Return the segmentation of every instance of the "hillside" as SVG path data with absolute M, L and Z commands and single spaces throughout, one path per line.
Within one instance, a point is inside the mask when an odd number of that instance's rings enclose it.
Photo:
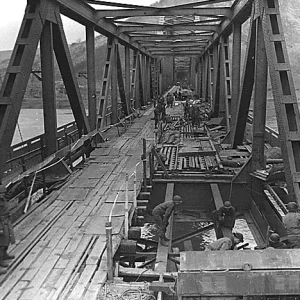
M 299 55 L 300 51 L 300 21 L 299 17 L 300 11 L 300 1 L 288 0 L 280 0 L 282 16 L 282 20 L 285 31 L 285 35 L 291 64 L 294 77 L 295 86 L 297 90 L 300 90 L 300 59 Z M 77 73 L 86 71 L 86 48 L 85 41 L 81 42 L 73 43 L 69 46 L 75 70 L 76 74 Z M 96 38 L 96 70 L 97 82 L 101 81 L 105 59 L 106 47 L 106 37 L 99 35 Z M 11 53 L 11 51 L 0 51 L 0 83 L 5 72 Z M 196 0 L 160 0 L 155 3 L 156 6 L 172 6 L 178 4 L 196 2 Z M 37 70 L 40 68 L 39 50 L 37 53 L 33 68 Z M 248 32 L 247 29 L 247 25 L 243 26 L 243 38 L 246 42 Z M 60 81 L 60 74 L 57 66 L 56 65 L 57 81 Z M 85 82 L 82 77 L 79 84 L 85 85 Z M 121 61 L 124 61 L 123 56 L 123 51 L 121 51 Z M 225 5 L 221 3 L 216 4 L 216 6 Z M 35 81 L 33 79 L 29 81 L 31 84 Z

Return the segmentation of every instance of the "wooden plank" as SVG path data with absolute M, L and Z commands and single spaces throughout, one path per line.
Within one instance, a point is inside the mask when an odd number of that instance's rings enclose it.
M 56 288 L 55 293 L 51 295 L 51 296 L 48 300 L 54 300 L 59 298 L 62 293 L 74 276 L 78 270 L 81 264 L 83 256 L 83 252 L 84 254 L 88 248 L 90 243 L 93 238 L 88 236 L 83 236 L 77 248 L 72 252 L 69 260 L 65 267 L 61 276 L 58 283 L 55 288 Z
M 166 272 L 168 255 L 171 245 L 169 242 L 169 246 L 164 246 L 159 243 L 158 246 L 156 260 L 155 272 L 163 273 Z M 168 183 L 166 189 L 165 199 L 164 202 L 172 200 L 174 192 L 174 183 Z M 166 232 L 166 237 L 170 238 L 172 233 L 173 213 L 169 221 L 169 225 Z
M 87 188 L 72 188 L 70 187 L 62 192 L 58 197 L 59 200 L 70 201 L 83 201 L 86 199 L 88 192 L 89 194 L 89 189 Z
M 213 199 L 215 203 L 216 209 L 219 209 L 222 205 L 223 207 L 223 201 L 220 193 L 219 188 L 217 183 L 211 183 L 210 185 L 212 193 Z
M 15 292 L 16 290 L 16 286 L 21 279 L 27 269 L 36 258 L 46 249 L 47 243 L 48 242 L 43 241 L 39 241 L 39 242 L 36 246 L 34 252 L 30 252 L 20 264 L 19 263 L 18 269 L 15 270 L 13 274 L 12 274 L 5 280 L 5 284 L 1 285 L 0 290 L 1 297 L 3 297 L 10 292 Z M 1 280 L 4 276 L 1 276 Z
M 106 237 L 105 235 L 101 235 L 97 240 L 95 245 L 93 247 L 91 252 L 90 252 L 88 257 L 86 261 L 86 264 L 98 264 L 98 263 L 101 259 L 103 254 L 106 247 Z
M 55 286 L 59 280 L 61 275 L 63 271 L 62 269 L 54 269 L 56 268 L 52 269 L 49 275 L 44 282 L 38 291 L 33 299 L 34 300 L 46 299 L 55 292 Z
M 193 247 L 192 242 L 191 240 L 186 240 L 183 242 L 185 251 L 193 251 Z
M 71 293 L 67 299 L 70 300 L 76 300 L 81 299 L 82 296 L 88 283 L 91 279 L 97 267 L 97 265 L 86 265 L 86 266 L 81 274 L 79 279 L 75 286 L 72 288 L 72 292 Z
M 27 287 L 28 286 L 28 282 L 26 281 L 19 281 L 11 291 L 7 297 L 6 296 L 5 300 L 14 300 L 19 298 L 23 292 Z M 2 294 L 1 294 L 2 296 L 4 295 Z
M 97 270 L 94 275 L 90 284 L 88 285 L 85 296 L 84 295 L 84 300 L 97 300 L 98 298 L 98 294 L 101 288 L 104 284 L 106 282 L 107 276 L 107 272 L 102 270 Z
M 56 264 L 55 267 L 56 268 L 63 269 L 67 268 L 68 265 L 73 257 L 74 252 L 79 248 L 81 247 L 81 245 L 85 243 L 88 238 L 86 237 L 84 237 L 80 234 L 74 234 L 71 239 L 69 243 L 65 249 L 61 253 L 59 259 Z
M 108 219 L 108 217 L 105 217 L 99 218 L 99 216 L 97 215 L 93 217 L 90 223 L 84 231 L 85 234 L 100 235 L 104 235 L 105 233 L 105 225 Z M 113 229 L 112 232 L 114 234 L 119 234 L 123 225 L 124 221 L 124 216 L 120 216 L 122 217 L 113 217 L 112 222 Z
M 101 207 L 101 209 L 97 217 L 101 218 L 103 217 L 108 217 L 112 210 L 112 217 L 119 217 L 124 216 L 125 203 L 116 203 L 114 207 L 114 203 L 109 203 L 105 202 Z M 130 208 L 132 204 L 129 204 L 129 211 L 130 209 Z M 113 211 L 112 209 L 113 207 Z M 108 218 L 104 218 L 106 219 Z
M 100 179 L 89 178 L 85 178 L 79 177 L 78 179 L 74 181 L 72 185 L 70 185 L 70 188 L 93 188 L 98 184 L 99 180 Z
M 59 253 L 59 249 L 63 248 L 64 249 L 69 241 L 70 240 L 61 238 L 65 235 L 67 237 L 73 235 L 77 229 L 72 228 L 71 227 L 69 231 L 69 226 L 75 221 L 76 217 L 64 217 L 61 222 L 56 224 L 52 229 L 53 234 L 49 236 L 47 248 L 43 252 L 33 264 L 31 265 L 22 279 L 29 281 L 34 281 L 34 286 L 37 287 L 37 281 L 41 279 L 41 272 L 44 276 L 46 272 L 44 264 L 48 264 L 51 259 L 53 266 L 59 258 L 59 256 L 55 255 L 55 259 L 52 260 L 53 256 L 53 252 Z M 58 227 L 62 224 L 64 224 L 65 221 L 66 223 L 65 228 Z M 33 289 L 33 285 L 29 284 L 29 289 Z

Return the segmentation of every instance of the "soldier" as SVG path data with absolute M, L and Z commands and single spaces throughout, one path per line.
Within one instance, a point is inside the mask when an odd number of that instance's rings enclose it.
M 282 249 L 286 249 L 287 247 L 287 246 L 284 242 L 280 241 L 280 236 L 276 233 L 272 233 L 269 238 L 268 243 L 269 241 L 269 244 L 267 248 Z
M 220 238 L 213 242 L 208 245 L 207 246 L 205 250 L 206 251 L 213 251 L 232 250 L 237 250 L 237 244 L 241 243 L 245 240 L 243 240 L 243 236 L 242 234 L 238 232 L 234 232 L 231 238 L 227 237 Z
M 154 220 L 158 229 L 158 235 L 160 239 L 160 243 L 164 246 L 167 246 L 166 242 L 169 240 L 165 235 L 168 224 L 168 221 L 172 213 L 176 206 L 182 203 L 182 200 L 180 196 L 176 195 L 175 195 L 171 201 L 167 201 L 159 204 L 153 209 L 152 214 L 154 218 Z
M 7 260 L 14 259 L 14 255 L 9 255 L 7 252 L 9 245 L 10 244 L 14 244 L 15 240 L 12 225 L 10 219 L 9 209 L 8 206 L 8 202 L 5 196 L 6 191 L 6 187 L 4 185 L 0 185 L 0 274 L 2 274 L 6 273 L 6 268 L 10 265 L 5 261 Z
M 225 236 L 230 238 L 232 235 L 232 231 L 234 227 L 236 218 L 235 215 L 235 208 L 232 206 L 230 201 L 225 201 L 223 206 L 219 208 L 219 210 L 214 211 L 213 214 L 216 223 L 217 231 L 216 229 L 217 238 L 221 238 Z
M 161 104 L 160 104 L 156 105 L 156 106 L 154 110 L 154 114 L 155 128 L 156 129 L 158 125 L 160 119 L 161 113 Z
M 300 248 L 300 214 L 298 204 L 294 202 L 289 202 L 287 205 L 288 213 L 284 216 L 282 221 L 287 232 L 289 246 L 292 248 Z

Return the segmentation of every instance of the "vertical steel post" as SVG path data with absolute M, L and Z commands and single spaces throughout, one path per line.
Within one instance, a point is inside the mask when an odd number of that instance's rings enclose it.
M 264 151 L 265 141 L 265 136 L 266 110 L 267 95 L 268 69 L 268 65 L 263 34 L 261 17 L 256 19 L 257 26 L 256 27 L 256 34 L 257 38 L 256 43 L 256 48 L 255 75 L 254 98 L 253 132 L 252 155 L 252 170 L 261 169 L 265 167 Z
M 153 157 L 151 150 L 149 153 L 149 157 L 150 173 L 150 177 L 149 175 L 150 179 L 150 185 L 152 185 L 153 176 L 154 170 L 152 159 L 152 155 Z
M 56 102 L 54 66 L 53 43 L 53 37 L 52 22 L 46 21 L 44 25 L 43 31 L 41 36 L 40 45 L 41 60 L 42 82 L 43 106 L 44 121 L 45 139 L 45 155 L 48 156 L 56 152 L 57 150 L 57 123 L 56 106 Z
M 110 222 L 106 222 L 106 234 L 107 260 L 107 279 L 110 281 L 114 280 L 113 279 L 113 262 L 112 243 L 112 223 Z
M 124 225 L 125 229 L 124 235 L 125 239 L 128 239 L 129 222 L 128 203 L 128 174 L 126 174 L 125 189 L 125 216 L 124 214 L 125 219 L 124 221 L 125 227 Z
M 111 123 L 114 124 L 118 122 L 118 86 L 117 67 L 117 58 L 118 52 L 117 47 L 118 49 L 118 44 L 116 40 L 114 47 L 115 47 L 115 49 L 114 54 L 112 58 L 112 63 L 111 82 L 111 114 L 112 112 L 111 119 Z
M 96 84 L 95 61 L 95 48 L 94 27 L 92 26 L 86 26 L 86 43 L 87 65 L 87 72 L 88 94 L 88 117 L 91 130 L 95 130 L 96 128 L 97 116 L 97 109 L 96 88 Z
M 134 177 L 134 209 L 136 209 L 137 205 L 137 165 L 135 166 Z
M 146 151 L 146 139 L 143 138 L 142 141 L 143 139 L 143 155 L 142 159 L 143 163 L 143 187 L 144 191 L 146 191 L 147 183 L 147 176 L 146 171 L 147 173 L 147 167 L 146 162 L 147 164 Z
M 129 46 L 126 45 L 125 48 L 125 90 L 127 109 L 129 115 L 132 111 L 131 112 L 130 93 L 130 88 L 131 84 L 130 79 L 130 50 Z
M 236 119 L 235 117 L 236 115 L 239 98 L 240 90 L 240 83 L 241 55 L 241 41 L 242 27 L 241 23 L 237 22 L 235 22 L 233 26 L 233 30 L 232 53 L 232 72 L 231 70 L 232 78 L 232 92 L 231 97 L 232 95 L 231 104 L 231 116 L 230 125 L 231 139 L 231 143 L 233 140 L 233 133 L 235 126 Z

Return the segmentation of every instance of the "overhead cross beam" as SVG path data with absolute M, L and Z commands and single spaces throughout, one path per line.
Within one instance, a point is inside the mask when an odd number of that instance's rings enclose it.
M 129 46 L 133 49 L 138 50 L 147 55 L 149 55 L 146 49 L 142 47 L 136 42 L 131 41 L 129 36 L 125 33 L 120 33 L 117 26 L 111 22 L 105 19 L 102 19 L 96 22 L 94 14 L 96 10 L 90 6 L 86 3 L 80 0 L 71 0 L 73 1 L 65 0 L 56 0 L 60 5 L 60 12 L 64 15 L 85 26 L 94 25 L 94 30 L 106 36 L 113 36 L 117 37 L 120 43 Z
M 219 26 L 217 25 L 180 25 L 182 24 L 174 25 L 165 25 L 167 24 L 161 25 L 146 25 L 142 26 L 120 26 L 119 28 L 119 32 L 134 32 L 155 31 L 187 31 L 191 30 L 206 31 L 218 32 L 219 30 Z
M 103 18 L 112 18 L 116 17 L 120 18 L 135 17 L 144 16 L 142 17 L 151 16 L 183 16 L 187 15 L 202 16 L 224 16 L 230 19 L 231 15 L 231 11 L 230 7 L 218 7 L 214 8 L 167 8 L 145 9 L 141 9 L 107 10 L 96 10 L 95 15 L 96 20 Z

